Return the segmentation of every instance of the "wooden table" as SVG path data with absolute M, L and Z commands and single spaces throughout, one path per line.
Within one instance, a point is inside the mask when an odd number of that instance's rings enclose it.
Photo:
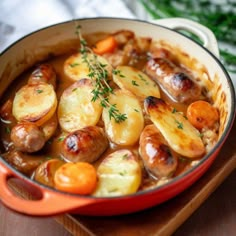
M 39 218 L 41 217 L 32 217 L 19 214 L 8 209 L 0 203 L 0 236 L 19 236 L 23 235 L 46 236 L 68 236 L 72 234 L 77 235 L 89 235 L 84 232 L 88 229 L 97 235 L 101 236 L 105 235 L 124 236 L 142 236 L 157 235 L 164 236 L 169 234 L 166 232 L 173 232 L 174 236 L 202 235 L 207 236 L 232 236 L 236 235 L 236 137 L 236 121 L 229 137 L 216 160 L 204 176 L 188 189 L 175 198 L 159 206 L 146 210 L 142 212 L 127 216 L 105 218 L 97 218 L 82 216 L 75 216 L 67 214 L 53 217 Z M 214 191 L 219 184 L 220 186 Z

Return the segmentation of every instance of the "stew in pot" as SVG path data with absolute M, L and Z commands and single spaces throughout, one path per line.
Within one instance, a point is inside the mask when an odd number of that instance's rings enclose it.
M 218 139 L 219 119 L 218 109 L 214 106 L 210 95 L 200 77 L 207 74 L 202 65 L 176 47 L 172 47 L 165 42 L 149 38 L 137 37 L 130 29 L 111 33 L 100 33 L 82 36 L 79 26 L 77 33 L 80 44 L 79 51 L 52 58 L 37 65 L 22 74 L 12 85 L 3 98 L 0 112 L 1 120 L 1 132 L 2 154 L 3 158 L 19 171 L 38 182 L 63 191 L 72 193 L 96 196 L 117 196 L 129 194 L 162 185 L 198 163 L 201 158 L 206 155 Z

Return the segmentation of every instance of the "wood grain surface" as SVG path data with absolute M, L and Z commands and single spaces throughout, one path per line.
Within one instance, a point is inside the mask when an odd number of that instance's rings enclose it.
M 0 204 L 0 236 L 30 235 L 83 235 L 109 235 L 130 236 L 169 235 L 173 234 L 175 236 L 190 235 L 219 236 L 224 235 L 231 236 L 235 235 L 236 229 L 236 170 L 236 124 L 235 124 L 228 139 L 222 149 L 216 160 L 206 174 L 187 190 L 176 197 L 165 203 L 138 213 L 127 215 L 112 217 L 92 217 L 66 214 L 53 217 L 32 217 L 18 214 L 6 208 Z M 214 191 L 224 180 L 224 182 L 214 193 Z

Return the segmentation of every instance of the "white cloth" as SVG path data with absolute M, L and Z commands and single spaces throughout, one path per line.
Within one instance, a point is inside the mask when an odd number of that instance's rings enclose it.
M 122 0 L 35 0 L 31 1 L 27 0 L 0 0 L 0 53 L 11 44 L 23 36 L 40 28 L 61 22 L 78 18 L 82 18 L 104 16 L 130 18 L 135 18 L 135 15 L 133 14 Z

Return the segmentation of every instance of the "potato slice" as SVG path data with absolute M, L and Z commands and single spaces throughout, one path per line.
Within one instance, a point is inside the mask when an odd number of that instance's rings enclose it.
M 77 81 L 84 78 L 89 78 L 88 74 L 90 73 L 89 67 L 87 63 L 85 61 L 82 55 L 83 54 L 78 53 L 76 54 L 74 54 L 67 59 L 64 64 L 64 72 L 67 77 L 71 80 L 73 81 Z M 111 76 L 112 68 L 112 67 L 104 57 L 96 55 L 98 62 L 102 64 L 107 66 L 103 67 L 107 70 L 108 74 L 108 76 Z M 87 54 L 88 61 L 90 59 L 92 64 L 94 59 L 92 54 Z
M 119 123 L 116 122 L 114 118 L 110 118 L 109 114 L 109 110 L 106 108 L 103 109 L 103 120 L 105 125 L 105 129 L 107 134 L 111 141 L 117 144 L 122 145 L 131 145 L 135 144 L 138 140 L 143 129 L 144 125 L 144 120 L 141 106 L 139 102 L 135 96 L 130 93 L 126 91 L 121 90 L 117 90 L 108 97 L 110 104 L 115 104 L 118 111 L 122 114 L 126 115 L 127 119 Z
M 102 108 L 99 100 L 92 101 L 93 96 L 92 92 L 93 88 L 92 81 L 88 79 L 83 79 L 76 82 L 66 89 L 63 93 L 60 99 L 58 107 L 58 117 L 59 123 L 63 130 L 68 132 L 72 132 L 74 131 L 90 125 L 96 125 L 100 117 L 102 112 Z
M 160 93 L 158 85 L 144 73 L 137 69 L 129 66 L 118 66 L 113 72 L 113 79 L 116 84 L 122 89 L 127 90 L 129 91 L 142 100 L 149 96 L 160 97 Z
M 186 157 L 193 158 L 202 156 L 205 152 L 205 148 L 203 143 L 200 137 L 200 134 L 197 129 L 193 127 L 189 121 L 180 113 L 167 104 L 163 100 L 153 97 L 149 97 L 145 99 L 144 105 L 145 111 L 149 114 L 152 121 L 160 131 L 172 149 L 178 153 Z
M 57 105 L 57 97 L 52 85 L 43 82 L 38 84 L 28 84 L 24 86 L 19 90 L 17 92 L 14 98 L 13 105 L 13 114 L 15 118 L 19 121 L 30 122 L 34 123 L 39 126 L 43 124 L 51 118 L 55 112 Z
M 141 181 L 142 174 L 140 165 L 135 155 L 129 150 L 124 149 L 120 150 L 114 152 L 109 155 L 102 161 L 98 167 L 97 171 L 98 177 L 98 184 L 96 189 L 93 195 L 101 197 L 114 196 L 120 196 L 135 193 L 138 189 L 140 185 Z

